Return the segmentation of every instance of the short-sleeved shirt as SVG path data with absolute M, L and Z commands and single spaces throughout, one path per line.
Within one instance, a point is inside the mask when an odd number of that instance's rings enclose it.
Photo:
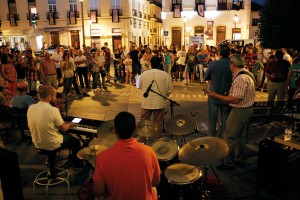
M 27 113 L 28 124 L 31 134 L 33 142 L 36 148 L 48 150 L 53 150 L 59 148 L 63 142 L 63 137 L 60 133 L 58 127 L 62 125 L 64 122 L 58 109 L 50 104 L 45 102 L 40 101 L 36 104 L 30 106 Z
M 220 60 L 211 62 L 206 72 L 205 73 L 205 80 L 207 80 L 211 81 L 210 83 L 209 90 L 221 95 L 228 95 L 230 87 L 231 87 L 232 79 L 232 73 L 230 69 L 230 63 L 229 58 L 221 58 Z M 223 105 L 227 103 L 211 98 L 212 102 L 219 105 Z
M 152 200 L 154 195 L 152 189 L 152 185 L 153 177 L 159 178 L 160 174 L 160 170 L 157 158 L 152 148 L 137 142 L 135 138 L 129 138 L 131 139 L 119 140 L 110 148 L 100 153 L 97 157 L 95 170 L 93 178 L 94 182 L 104 182 L 107 189 L 107 196 L 106 200 Z
M 26 94 L 25 95 L 21 94 L 17 94 L 13 96 L 12 101 L 12 107 L 14 107 L 22 109 L 26 109 L 31 105 L 35 103 L 35 100 L 30 96 Z
M 296 82 L 300 77 L 300 64 L 298 63 L 296 63 L 292 65 L 289 68 L 289 69 L 292 73 L 290 85 L 288 85 L 292 88 L 297 88 L 296 83 Z
M 83 55 L 79 56 L 76 56 L 75 59 L 75 63 L 77 61 L 81 61 L 86 60 L 86 57 Z M 83 64 L 78 64 L 77 66 L 78 68 L 82 67 L 86 67 L 86 63 L 81 63 Z
M 229 91 L 229 96 L 232 96 L 241 99 L 237 104 L 231 103 L 228 105 L 235 108 L 245 108 L 253 106 L 255 97 L 255 86 L 254 79 L 253 75 L 249 72 L 243 69 L 242 69 L 233 74 L 233 80 L 232 85 Z

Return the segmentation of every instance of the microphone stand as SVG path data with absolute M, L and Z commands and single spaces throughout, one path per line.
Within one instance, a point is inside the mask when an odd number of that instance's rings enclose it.
M 174 111 L 173 107 L 176 106 L 180 106 L 178 103 L 167 97 L 166 97 L 159 93 L 151 89 L 150 90 L 150 91 L 158 95 L 164 99 L 169 101 L 170 103 L 171 117 L 175 116 L 174 115 Z

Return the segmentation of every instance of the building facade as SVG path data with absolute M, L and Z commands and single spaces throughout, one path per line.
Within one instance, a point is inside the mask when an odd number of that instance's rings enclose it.
M 214 46 L 223 40 L 228 39 L 252 39 L 254 34 L 249 34 L 251 23 L 250 25 L 251 5 L 251 0 L 165 0 L 163 3 L 163 10 L 162 14 L 163 22 L 164 41 L 166 45 L 174 44 L 178 46 L 191 44 L 190 39 L 191 36 L 200 36 L 204 45 Z
M 26 42 L 29 42 L 34 51 L 40 51 L 44 41 L 47 46 L 57 44 L 71 46 L 81 46 L 84 44 L 88 46 L 94 43 L 101 47 L 106 41 L 113 50 L 121 44 L 127 46 L 130 42 L 135 42 L 138 44 L 154 44 L 161 43 L 163 38 L 162 33 L 162 21 L 161 16 L 162 4 L 162 0 L 1 0 L 0 5 L 2 12 L 0 13 L 1 27 L 0 45 L 8 45 L 12 48 L 17 45 L 23 51 L 26 47 Z

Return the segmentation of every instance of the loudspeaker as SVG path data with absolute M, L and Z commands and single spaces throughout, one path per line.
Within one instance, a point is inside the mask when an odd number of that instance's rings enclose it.
M 257 182 L 259 186 L 265 188 L 270 192 L 277 195 L 284 195 L 294 189 L 300 185 L 300 151 L 284 145 L 277 143 L 270 139 L 267 139 L 260 142 L 259 147 L 258 159 L 257 164 Z

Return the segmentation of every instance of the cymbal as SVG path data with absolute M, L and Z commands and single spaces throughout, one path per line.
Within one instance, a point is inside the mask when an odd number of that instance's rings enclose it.
M 99 139 L 100 139 L 101 143 L 109 147 L 113 145 L 117 140 L 117 138 L 114 127 L 114 120 L 109 120 L 107 121 L 106 121 L 101 124 L 100 125 L 97 130 L 97 134 Z
M 160 124 L 159 123 L 148 120 L 141 120 L 137 125 L 137 134 L 141 137 L 149 138 L 157 134 L 158 133 L 160 133 L 162 128 Z
M 77 156 L 79 159 L 91 161 L 97 158 L 96 157 L 96 156 L 103 151 L 109 148 L 107 147 L 106 146 L 102 144 L 103 145 L 94 145 L 87 147 L 84 148 L 78 151 Z
M 173 135 L 179 136 L 183 136 L 188 134 L 193 133 L 195 128 L 196 122 L 195 118 L 189 115 L 177 115 L 171 118 L 170 118 L 166 124 L 166 127 L 165 127 L 167 131 L 168 132 Z
M 227 153 L 229 149 L 228 145 L 225 141 L 225 140 L 215 137 L 202 137 L 193 140 L 187 143 L 180 149 L 179 154 L 179 160 L 184 163 L 186 163 L 192 165 L 198 166 L 202 164 L 212 164 L 218 162 L 227 155 Z

